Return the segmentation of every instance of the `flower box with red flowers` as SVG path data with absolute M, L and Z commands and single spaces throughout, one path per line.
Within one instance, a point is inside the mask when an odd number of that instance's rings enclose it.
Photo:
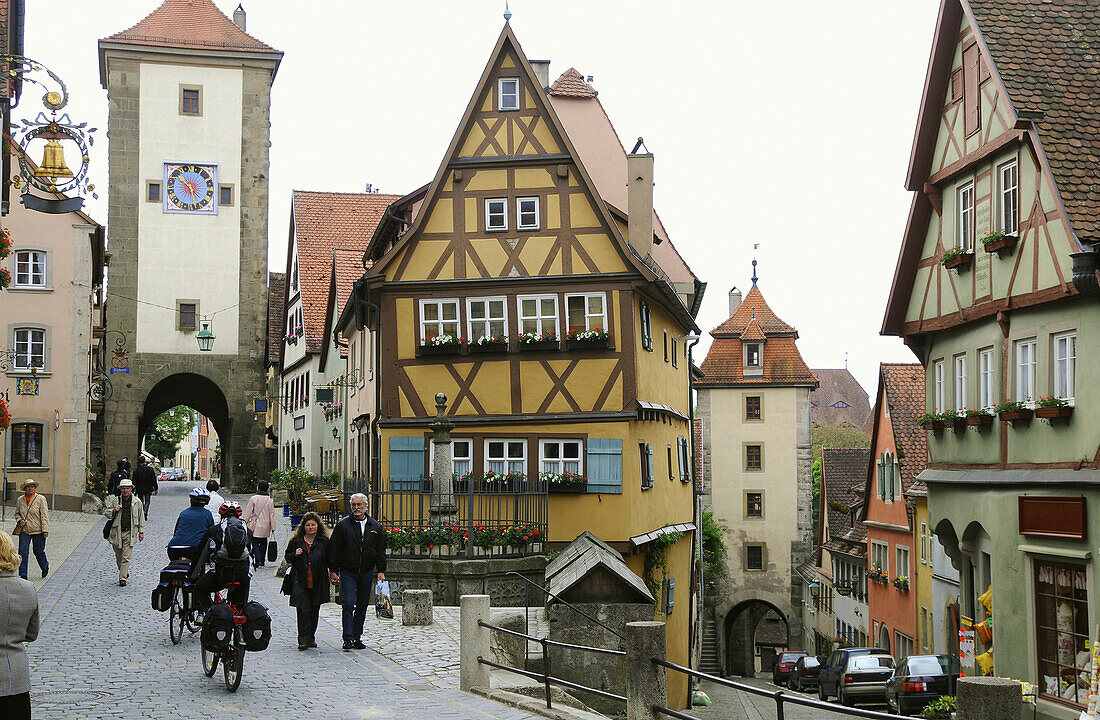
M 591 330 L 575 329 L 568 332 L 566 337 L 568 348 L 572 350 L 598 349 L 607 349 L 611 347 L 612 333 L 597 327 Z
M 1048 397 L 1041 397 L 1036 404 L 1035 416 L 1051 422 L 1058 421 L 1068 421 L 1073 414 L 1074 408 L 1067 400 L 1059 397 L 1050 396 Z
M 992 426 L 993 417 L 992 413 L 985 409 L 976 410 L 964 409 L 966 426 L 977 427 L 979 431 Z
M 945 251 L 941 260 L 942 265 L 947 269 L 954 269 L 960 272 L 969 268 L 973 261 L 975 253 L 956 247 L 952 249 Z
M 1026 424 L 1030 422 L 1034 414 L 1033 410 L 1027 407 L 1025 403 L 1021 401 L 1006 400 L 994 407 L 994 412 L 999 416 L 1001 420 L 1011 423 L 1015 426 L 1017 423 Z
M 548 493 L 555 494 L 578 494 L 586 492 L 587 480 L 585 476 L 567 471 L 562 473 L 545 472 L 539 473 L 539 480 L 545 484 Z
M 470 354 L 505 353 L 508 351 L 508 336 L 483 336 L 467 344 L 467 349 Z
M 999 255 L 1012 250 L 1017 244 L 1018 238 L 1015 233 L 992 232 L 979 239 L 985 252 L 992 253 L 996 252 Z
M 518 346 L 521 352 L 552 351 L 559 349 L 559 342 L 556 332 L 542 333 L 537 333 L 532 331 L 523 333 L 519 337 L 518 342 Z

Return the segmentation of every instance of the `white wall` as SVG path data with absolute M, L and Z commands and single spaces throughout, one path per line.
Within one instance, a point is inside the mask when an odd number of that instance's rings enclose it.
M 183 66 L 146 62 L 141 65 L 139 124 L 139 200 L 138 207 L 139 247 L 136 350 L 140 352 L 199 353 L 194 333 L 176 330 L 176 300 L 198 299 L 200 316 L 214 315 L 211 328 L 217 337 L 213 353 L 237 354 L 240 251 L 240 218 L 239 203 L 242 130 L 241 119 L 243 75 L 241 69 Z M 145 203 L 146 181 L 163 181 L 163 165 L 166 160 L 218 164 L 218 183 L 234 185 L 234 204 L 220 207 L 217 215 L 164 214 L 162 203 Z M 180 84 L 202 86 L 201 117 L 185 116 L 179 113 Z

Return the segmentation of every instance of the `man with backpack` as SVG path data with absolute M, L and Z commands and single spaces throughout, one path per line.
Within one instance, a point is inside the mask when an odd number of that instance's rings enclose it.
M 116 470 L 112 472 L 108 480 L 107 487 L 108 494 L 120 496 L 119 485 L 120 481 L 124 479 L 130 479 L 130 473 L 127 466 L 130 464 L 124 459 L 118 461 Z
M 248 599 L 252 564 L 251 557 L 252 535 L 241 518 L 243 510 L 240 504 L 234 501 L 224 501 L 219 508 L 221 522 L 206 532 L 203 552 L 196 567 L 201 568 L 212 558 L 214 562 L 214 569 L 203 574 L 196 582 L 195 589 L 203 610 L 210 606 L 210 593 L 229 587 L 228 598 L 230 602 L 244 604 Z

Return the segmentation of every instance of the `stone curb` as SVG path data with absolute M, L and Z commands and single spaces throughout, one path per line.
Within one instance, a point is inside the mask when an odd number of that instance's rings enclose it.
M 545 701 L 532 698 L 521 694 L 499 689 L 474 688 L 469 692 L 526 712 L 555 720 L 607 720 L 607 716 L 593 712 L 584 711 L 564 706 L 558 706 L 551 708 L 545 707 Z

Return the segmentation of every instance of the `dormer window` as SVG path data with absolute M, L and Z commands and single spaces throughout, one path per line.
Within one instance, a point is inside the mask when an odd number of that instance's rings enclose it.
M 518 78 L 500 78 L 498 85 L 498 109 L 502 111 L 513 110 L 519 110 L 519 82 Z
M 763 377 L 762 354 L 763 342 L 756 340 L 751 341 L 743 341 L 743 375 L 747 377 Z
M 845 402 L 841 400 L 833 404 L 832 407 L 836 409 L 846 409 L 851 406 Z
M 746 346 L 746 365 L 750 367 L 759 367 L 760 363 L 760 353 L 761 347 L 759 343 L 748 343 Z

